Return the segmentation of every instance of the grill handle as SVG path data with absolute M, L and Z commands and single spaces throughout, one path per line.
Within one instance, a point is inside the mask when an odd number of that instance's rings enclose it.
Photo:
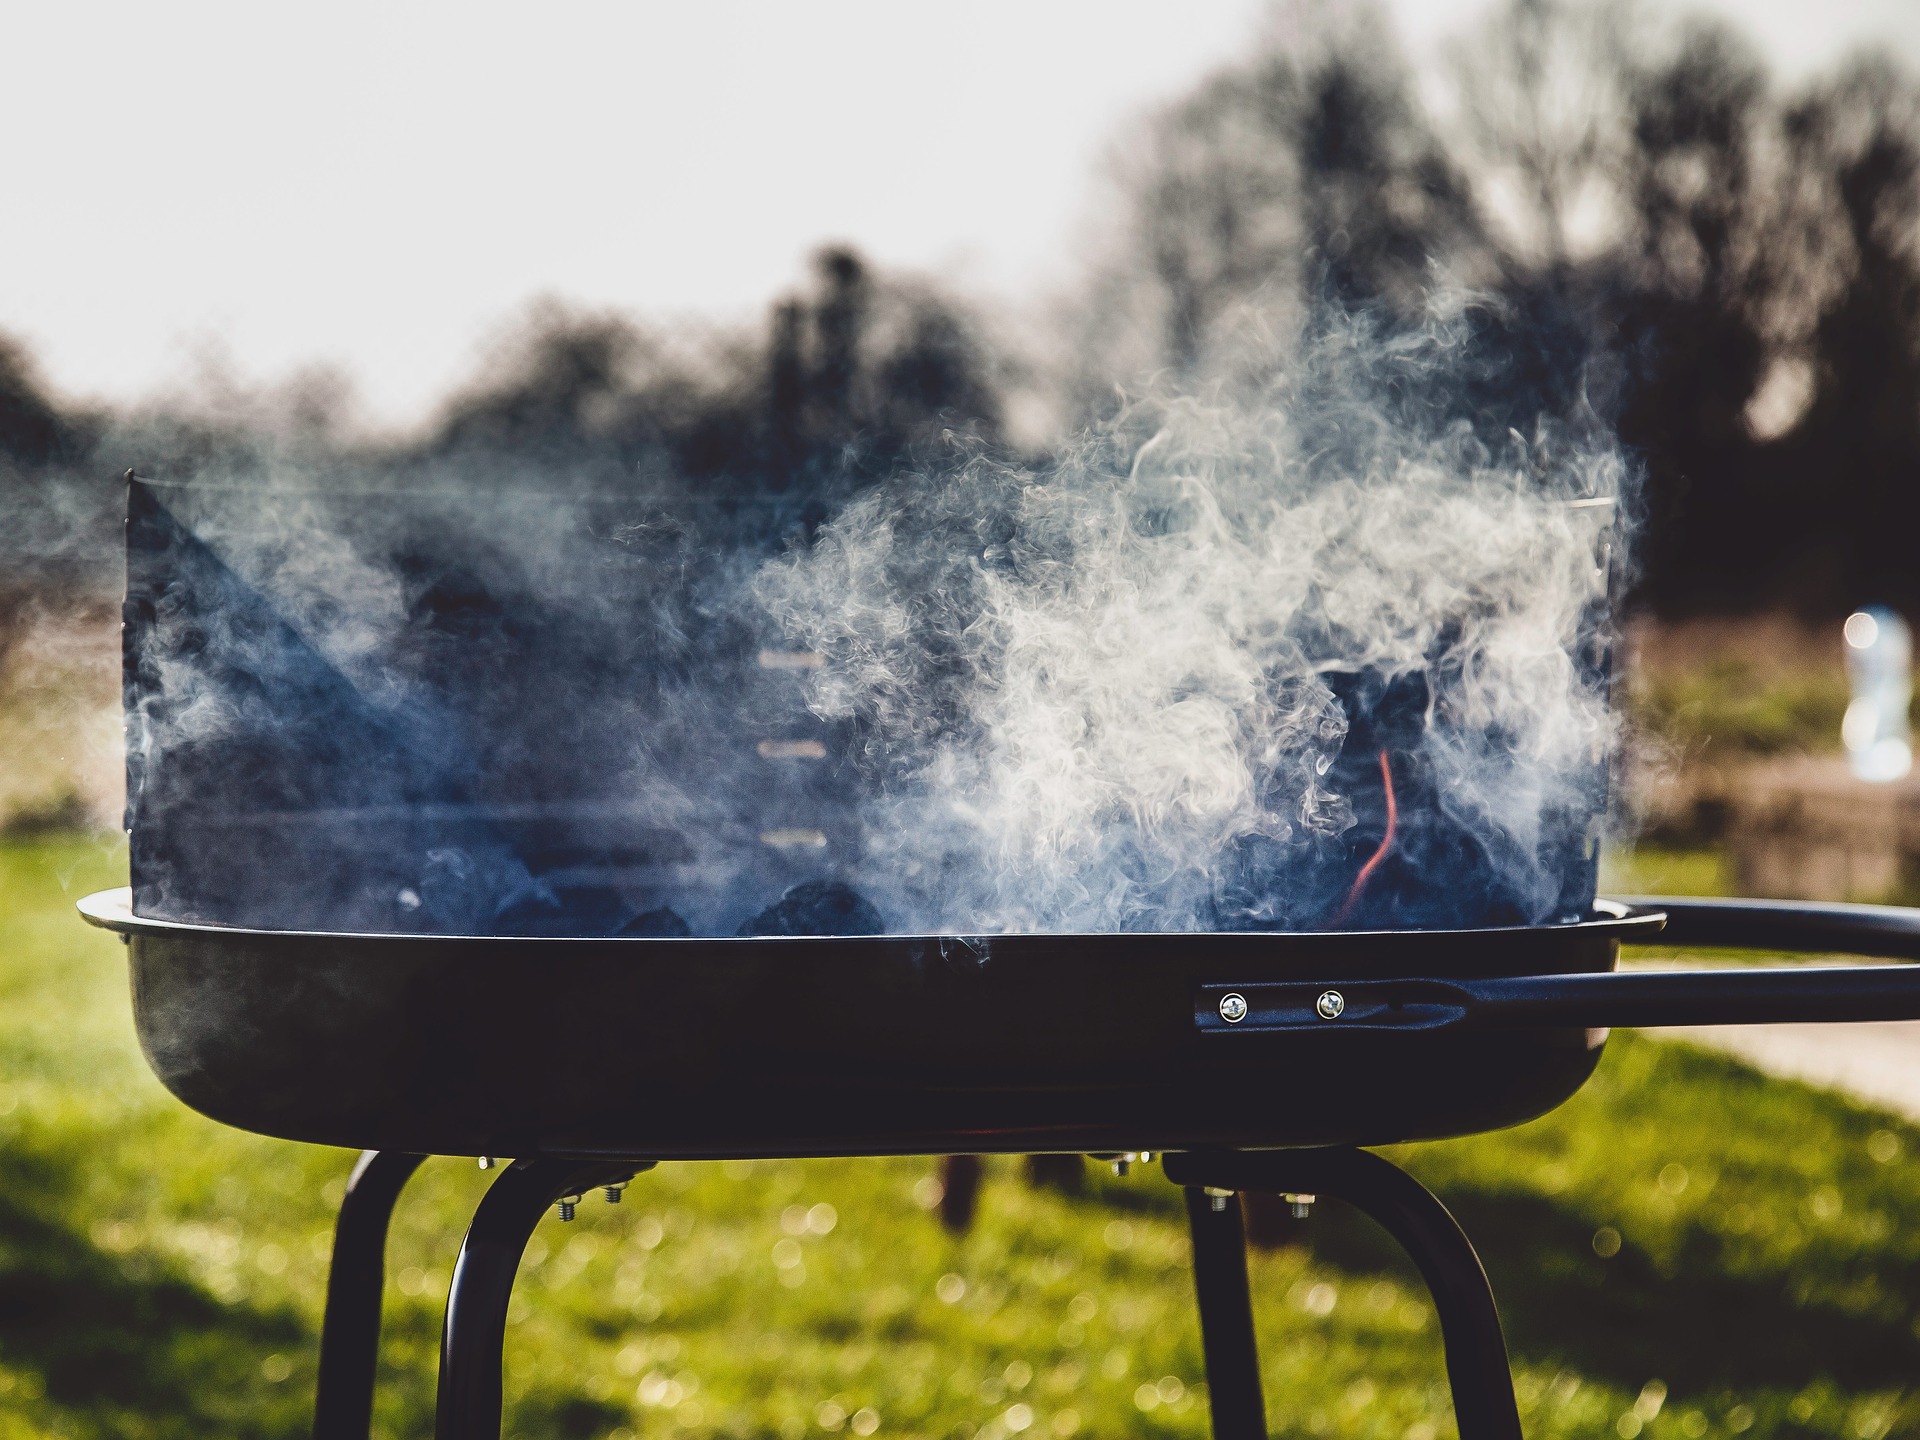
M 1920 1019 L 1920 965 L 1828 966 L 1799 965 L 1495 977 L 1265 982 L 1244 985 L 1202 984 L 1195 994 L 1195 1025 L 1204 1036 L 1341 1031 L 1392 1032 L 1563 1027 L 1596 1029 L 1796 1022 L 1858 1022 Z M 1626 901 L 1636 909 L 1667 914 L 1660 942 L 1684 947 L 1763 949 L 1920 960 L 1920 908 L 1737 900 L 1634 898 Z
M 1679 947 L 1736 948 L 1807 953 L 1829 953 L 1920 961 L 1920 908 L 1875 905 L 1707 898 L 1615 897 L 1637 910 L 1663 911 L 1668 919 L 1658 943 Z

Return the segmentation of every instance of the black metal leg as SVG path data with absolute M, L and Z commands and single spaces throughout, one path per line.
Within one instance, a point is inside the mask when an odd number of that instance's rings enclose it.
M 559 1198 L 627 1179 L 639 1168 L 634 1163 L 525 1160 L 512 1163 L 486 1192 L 463 1242 L 452 1280 L 444 1323 L 436 1414 L 435 1440 L 499 1440 L 502 1414 L 503 1352 L 509 1302 L 520 1259 L 540 1218 Z
M 1380 1157 L 1357 1149 L 1170 1153 L 1165 1162 L 1169 1178 L 1190 1187 L 1332 1195 L 1355 1205 L 1393 1235 L 1418 1266 L 1434 1299 L 1442 1331 L 1458 1429 L 1462 1440 L 1522 1440 L 1504 1339 L 1489 1282 L 1467 1237 L 1437 1198 L 1406 1173 Z M 1201 1249 L 1196 1226 L 1196 1266 Z
M 984 1163 L 979 1155 L 955 1154 L 942 1157 L 940 1169 L 941 1191 L 939 1214 L 943 1226 L 951 1233 L 961 1236 L 971 1227 L 984 1174 Z
M 368 1440 L 381 1322 L 385 1245 L 391 1214 L 403 1187 L 427 1157 L 413 1153 L 365 1151 L 351 1173 L 336 1222 L 322 1328 L 314 1414 L 314 1440 Z
M 1268 1440 L 1246 1261 L 1246 1243 L 1239 1195 L 1210 1195 L 1200 1187 L 1189 1186 L 1185 1193 L 1193 1250 L 1193 1263 L 1214 1440 Z

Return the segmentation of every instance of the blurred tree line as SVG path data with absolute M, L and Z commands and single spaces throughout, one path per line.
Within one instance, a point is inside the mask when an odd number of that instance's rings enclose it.
M 1475 351 L 1462 361 L 1490 421 L 1586 410 L 1614 426 L 1646 467 L 1639 603 L 1664 616 L 1788 607 L 1823 613 L 1872 599 L 1920 605 L 1920 571 L 1906 554 L 1920 516 L 1920 85 L 1885 57 L 1864 53 L 1810 86 L 1784 90 L 1732 24 L 1635 8 L 1624 0 L 1510 0 L 1451 48 L 1448 106 L 1429 105 L 1377 14 L 1283 14 L 1262 54 L 1212 78 L 1149 126 L 1124 178 L 1131 223 L 1102 274 L 1080 355 L 1202 376 L 1231 368 L 1263 336 L 1288 333 L 1315 295 L 1414 318 L 1436 284 L 1478 295 Z
M 589 483 L 682 485 L 730 491 L 825 494 L 929 457 L 960 434 L 985 445 L 1001 441 L 1001 394 L 1008 373 L 998 348 L 964 307 L 923 283 L 879 275 L 852 249 L 830 246 L 814 256 L 809 286 L 775 304 L 764 336 L 677 336 L 649 332 L 623 317 L 537 308 L 523 336 L 505 346 L 493 371 L 450 404 L 437 431 L 415 454 L 483 468 L 499 462 L 589 479 Z
M 1424 84 L 1392 46 L 1390 25 L 1367 10 L 1281 9 L 1249 55 L 1151 118 L 1119 148 L 1117 220 L 1047 364 L 1026 363 L 968 306 L 923 280 L 879 273 L 850 248 L 827 248 L 757 333 L 652 330 L 623 316 L 542 307 L 422 439 L 375 450 L 339 439 L 325 386 L 275 413 L 68 414 L 50 400 L 18 348 L 0 353 L 0 631 L 29 604 L 111 590 L 117 474 L 128 464 L 181 473 L 273 451 L 312 468 L 542 472 L 587 485 L 788 494 L 823 508 L 839 491 L 959 445 L 1008 446 L 1015 399 L 1043 391 L 1060 427 L 1075 425 L 1148 377 L 1224 385 L 1331 302 L 1416 320 L 1436 286 L 1475 296 L 1464 393 L 1481 424 L 1525 426 L 1540 410 L 1614 425 L 1646 467 L 1640 602 L 1663 616 L 1789 606 L 1818 614 L 1873 599 L 1920 608 L 1920 570 L 1904 554 L 1920 512 L 1920 84 L 1886 58 L 1864 54 L 1810 85 L 1783 88 L 1733 25 L 1637 10 L 1623 0 L 1509 0 L 1454 46 L 1445 74 Z

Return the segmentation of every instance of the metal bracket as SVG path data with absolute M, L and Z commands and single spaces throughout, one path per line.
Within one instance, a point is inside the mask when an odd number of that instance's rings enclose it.
M 1920 965 L 1776 965 L 1447 979 L 1415 978 L 1201 984 L 1194 993 L 1193 1016 L 1196 1030 L 1208 1036 L 1346 1031 L 1423 1032 L 1470 1028 L 1505 1029 L 1554 1026 L 1595 1029 L 1699 1025 L 1920 1019 Z

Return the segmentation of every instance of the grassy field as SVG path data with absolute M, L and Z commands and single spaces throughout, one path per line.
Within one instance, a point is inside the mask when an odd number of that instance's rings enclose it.
M 1099 1175 L 1081 1199 L 1029 1188 L 1010 1159 L 992 1163 L 974 1231 L 950 1239 L 928 1213 L 931 1167 L 918 1161 L 669 1165 L 639 1179 L 618 1209 L 592 1199 L 573 1225 L 543 1224 L 516 1297 L 509 1358 L 509 1432 L 517 1436 L 1039 1437 L 1206 1434 L 1204 1395 L 1178 1196 L 1153 1170 L 1124 1182 Z M 1502 1135 L 1421 1147 L 1397 1155 L 1441 1193 L 1482 1248 L 1503 1303 L 1529 1437 L 1880 1436 L 1920 1432 L 1920 1230 L 1902 1222 L 1920 1213 L 1920 1135 L 1887 1118 L 1687 1048 L 1618 1036 L 1588 1089 L 1556 1114 Z M 115 847 L 68 839 L 0 850 L 0 1437 L 289 1437 L 304 1433 L 332 1211 L 352 1156 L 225 1131 L 175 1105 L 148 1076 L 131 1034 L 119 945 L 74 920 L 71 898 L 119 878 Z M 1372 1228 L 1329 1203 L 1253 1266 L 1274 1433 L 1434 1440 L 1453 1431 L 1434 1316 L 1409 1269 Z M 391 1436 L 428 1434 L 438 1317 L 462 1223 L 486 1180 L 470 1162 L 432 1161 L 406 1195 L 396 1225 L 378 1429 Z

